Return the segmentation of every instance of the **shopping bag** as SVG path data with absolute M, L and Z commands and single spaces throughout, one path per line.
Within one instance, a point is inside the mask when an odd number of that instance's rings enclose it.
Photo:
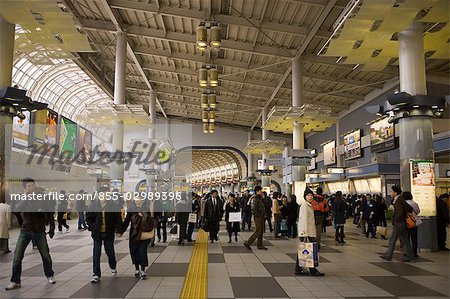
M 189 217 L 188 223 L 196 223 L 197 221 L 197 214 L 195 213 L 191 213 L 190 212 Z
M 313 268 L 318 267 L 319 264 L 318 259 L 318 244 L 315 242 L 300 242 L 298 253 L 299 266 L 301 266 L 307 268 Z
M 382 236 L 386 236 L 387 234 L 387 227 L 379 226 L 377 226 L 376 229 L 376 234 Z
M 229 215 L 229 222 L 241 222 L 241 213 L 239 212 L 230 212 Z
M 287 221 L 288 220 L 284 219 L 281 221 L 280 230 L 283 231 L 287 231 L 288 229 Z

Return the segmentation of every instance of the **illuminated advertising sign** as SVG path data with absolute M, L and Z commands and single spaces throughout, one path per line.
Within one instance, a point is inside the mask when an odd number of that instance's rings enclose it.
M 64 117 L 61 117 L 60 126 L 60 132 L 59 145 L 60 153 L 66 157 L 73 158 L 75 153 L 76 147 L 77 131 L 77 127 L 76 123 Z
M 371 146 L 372 152 L 380 152 L 388 150 L 395 148 L 395 141 L 394 124 L 388 122 L 388 117 L 384 117 L 374 122 L 370 125 L 370 136 Z
M 361 157 L 361 131 L 362 130 L 358 129 L 354 131 L 344 135 L 344 156 L 345 160 L 349 160 Z
M 411 192 L 413 196 L 413 200 L 419 205 L 420 211 L 420 216 L 436 216 L 435 180 L 434 164 L 434 160 L 420 160 L 410 159 L 410 172 L 411 188 Z
M 30 112 L 28 111 L 23 111 L 24 116 L 25 114 L 25 119 L 21 119 L 17 116 L 13 118 L 13 130 L 12 134 L 13 138 L 13 146 L 16 146 L 24 148 L 29 146 L 29 142 L 30 120 Z
M 331 165 L 336 163 L 336 154 L 335 150 L 336 150 L 335 144 L 335 140 L 333 140 L 328 142 L 323 145 L 323 157 L 324 165 Z

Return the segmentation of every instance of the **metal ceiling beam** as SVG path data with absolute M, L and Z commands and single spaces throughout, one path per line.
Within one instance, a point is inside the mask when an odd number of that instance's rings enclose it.
M 148 38 L 151 39 L 163 40 L 171 42 L 175 42 L 184 43 L 192 45 L 196 42 L 194 34 L 175 32 L 164 32 L 164 30 L 140 27 L 132 25 L 133 26 L 124 26 L 123 30 L 125 30 L 128 35 Z M 222 40 L 221 44 L 221 48 L 224 49 L 256 54 L 280 58 L 289 59 L 295 55 L 292 51 L 292 55 L 288 55 L 292 50 L 284 48 L 284 50 L 280 52 L 280 48 L 266 45 L 261 45 L 257 44 L 254 49 L 252 43 L 230 40 Z M 100 31 L 115 32 L 114 24 L 109 21 L 104 21 L 89 19 L 81 19 L 81 25 L 88 30 Z
M 124 30 L 122 22 L 119 15 L 114 12 L 110 6 L 107 0 L 100 0 L 103 5 L 106 12 L 117 30 L 123 31 Z M 131 47 L 129 40 L 127 42 L 127 53 L 130 55 L 142 77 L 149 88 L 152 91 L 152 87 L 143 69 L 142 68 L 141 63 Z M 164 109 L 158 99 L 157 97 L 156 100 L 158 106 L 159 106 L 161 111 L 165 118 L 167 118 L 167 116 L 164 110 Z
M 295 56 L 297 57 L 301 56 L 308 46 L 323 23 L 325 19 L 329 14 L 333 8 L 337 1 L 338 0 L 330 0 L 326 6 L 325 6 L 309 33 L 303 41 Z M 275 97 L 278 92 L 290 73 L 291 73 L 292 65 L 291 63 L 286 70 L 280 81 L 277 86 L 277 87 L 273 92 L 269 98 L 269 99 L 265 105 L 264 108 L 268 107 Z M 261 113 L 255 121 L 252 126 L 251 131 L 257 125 L 259 121 L 262 116 L 262 110 Z
M 204 20 L 206 11 L 198 10 L 192 10 L 180 8 L 176 6 L 170 7 L 165 7 L 161 8 L 157 5 L 143 2 L 139 2 L 119 0 L 111 0 L 110 3 L 111 7 L 119 9 L 162 15 L 172 17 L 177 17 L 193 19 L 199 22 Z M 310 31 L 310 28 L 303 26 L 299 26 L 258 20 L 249 18 L 254 25 L 262 30 L 277 32 L 285 34 L 286 33 L 303 36 L 307 36 Z M 210 16 L 216 21 L 222 24 L 234 25 L 249 28 L 253 28 L 255 27 L 242 17 L 217 13 Z M 329 38 L 332 32 L 321 30 L 316 33 L 316 37 Z

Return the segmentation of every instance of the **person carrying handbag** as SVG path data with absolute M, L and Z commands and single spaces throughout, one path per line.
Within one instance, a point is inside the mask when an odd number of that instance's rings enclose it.
M 121 237 L 131 223 L 129 239 L 129 246 L 131 258 L 135 268 L 135 272 L 134 276 L 143 280 L 147 277 L 145 270 L 148 265 L 147 246 L 154 237 L 154 220 L 149 210 L 148 202 L 144 202 L 141 198 L 135 200 L 132 210 L 128 211 L 124 221 L 118 230 L 117 236 Z
M 412 246 L 414 257 L 417 258 L 419 257 L 417 252 L 418 242 L 418 236 L 417 238 L 418 230 L 418 226 L 423 223 L 422 222 L 422 221 L 418 215 L 420 213 L 420 209 L 417 203 L 413 201 L 413 197 L 411 193 L 412 192 L 405 191 L 402 195 L 406 202 L 407 203 L 413 208 L 413 212 L 412 213 L 415 220 L 415 226 L 411 228 L 408 228 L 408 236 Z

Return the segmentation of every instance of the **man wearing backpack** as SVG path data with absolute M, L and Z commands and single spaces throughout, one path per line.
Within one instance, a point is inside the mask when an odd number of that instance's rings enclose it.
M 413 209 L 405 200 L 401 195 L 402 191 L 400 187 L 394 185 L 392 187 L 391 196 L 393 199 L 394 210 L 393 221 L 393 228 L 391 236 L 389 240 L 389 246 L 387 251 L 382 255 L 380 255 L 381 258 L 387 260 L 392 260 L 396 242 L 400 237 L 404 245 L 406 256 L 402 261 L 405 262 L 413 262 L 414 258 L 412 249 L 411 244 L 409 240 L 408 234 L 408 230 L 406 221 L 408 213 L 412 213 Z

